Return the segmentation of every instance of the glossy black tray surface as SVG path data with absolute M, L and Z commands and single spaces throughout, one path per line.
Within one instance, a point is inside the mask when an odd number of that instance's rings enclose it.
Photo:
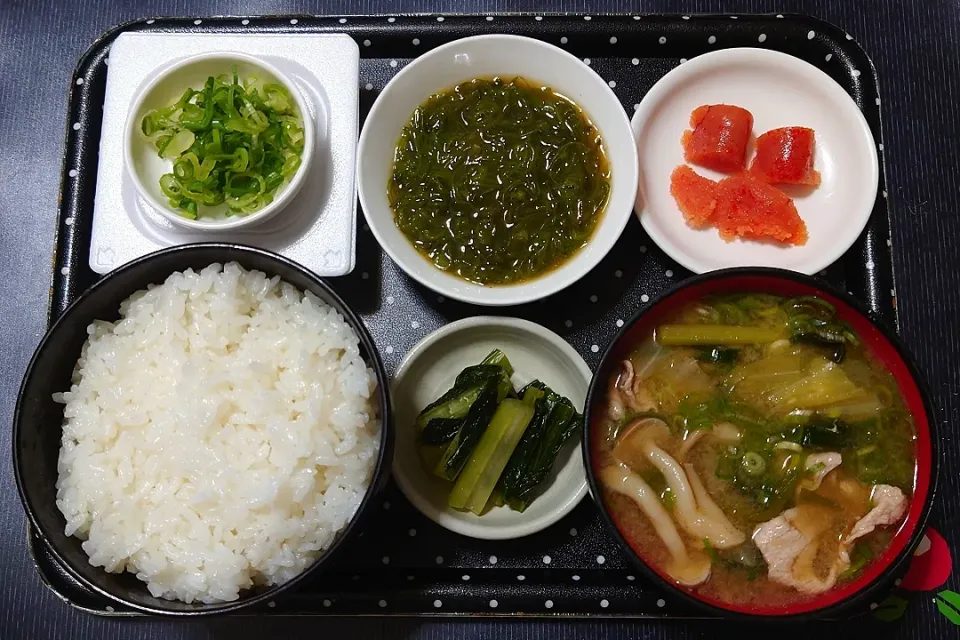
M 106 74 L 111 43 L 118 34 L 129 31 L 180 33 L 347 33 L 357 41 L 361 53 L 359 86 L 361 119 L 389 79 L 419 54 L 457 38 L 484 33 L 512 33 L 544 39 L 584 59 L 605 79 L 616 83 L 614 91 L 630 115 L 650 87 L 669 70 L 695 56 L 726 47 L 762 47 L 792 54 L 822 69 L 848 91 L 864 113 L 878 143 L 882 142 L 878 88 L 872 62 L 856 42 L 836 27 L 808 17 L 789 15 L 688 16 L 674 15 L 531 15 L 348 17 L 289 16 L 188 19 L 156 18 L 122 25 L 97 40 L 79 62 L 71 85 L 50 313 L 52 322 L 97 276 L 87 266 Z M 539 534 L 512 541 L 483 542 L 448 532 L 421 515 L 392 484 L 385 491 L 365 533 L 344 548 L 335 566 L 292 594 L 270 604 L 258 613 L 297 615 L 473 615 L 689 617 L 698 613 L 671 599 L 635 573 L 604 530 L 590 498 L 560 522 Z M 495 311 L 446 300 L 407 278 L 381 250 L 361 219 L 355 271 L 329 282 L 365 321 L 391 373 L 408 349 L 430 331 L 461 317 L 493 313 L 518 316 L 535 321 L 565 337 L 593 368 L 617 327 L 659 292 L 690 275 L 656 248 L 634 218 L 611 253 L 586 278 L 544 302 Z M 854 246 L 820 276 L 864 302 L 876 318 L 896 330 L 897 320 L 882 154 L 878 198 L 866 230 Z M 30 547 L 44 582 L 70 605 L 102 615 L 132 615 L 84 588 L 59 566 L 31 531 Z

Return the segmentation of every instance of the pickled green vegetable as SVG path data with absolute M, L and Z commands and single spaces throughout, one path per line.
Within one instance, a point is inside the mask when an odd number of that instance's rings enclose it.
M 178 101 L 164 108 L 148 112 L 141 120 L 141 133 L 156 146 L 159 157 L 173 161 L 171 172 L 160 177 L 159 184 L 170 205 L 183 216 L 192 219 L 213 214 L 209 208 L 225 204 L 228 216 L 241 216 L 256 212 L 271 202 L 278 189 L 295 174 L 300 165 L 304 144 L 303 122 L 293 98 L 284 86 L 268 83 L 259 86 L 254 78 L 241 79 L 235 68 L 232 75 L 209 76 L 202 89 L 187 88 Z
M 497 78 L 470 80 L 431 98 L 417 109 L 402 133 L 387 191 L 397 226 L 420 252 L 441 269 L 473 282 L 484 284 L 507 284 L 531 279 L 563 263 L 587 243 L 605 207 L 610 189 L 610 171 L 598 131 L 574 103 L 548 89 L 519 78 L 509 80 Z

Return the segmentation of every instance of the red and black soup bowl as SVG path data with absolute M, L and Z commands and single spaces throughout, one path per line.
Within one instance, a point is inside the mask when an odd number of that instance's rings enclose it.
M 909 356 L 894 334 L 873 319 L 859 303 L 845 293 L 837 291 L 814 278 L 784 270 L 764 268 L 735 268 L 716 271 L 689 279 L 653 300 L 627 322 L 605 352 L 588 391 L 582 449 L 591 492 L 600 507 L 603 521 L 625 553 L 653 582 L 682 600 L 710 613 L 727 618 L 763 620 L 830 618 L 842 611 L 869 604 L 905 570 L 905 564 L 922 538 L 935 493 L 938 475 L 939 453 L 933 410 L 925 387 Z M 600 440 L 605 437 L 608 384 L 623 360 L 659 324 L 670 318 L 686 305 L 713 294 L 752 292 L 772 294 L 785 297 L 816 296 L 834 305 L 837 318 L 847 321 L 878 363 L 891 372 L 914 422 L 916 430 L 915 451 L 917 464 L 913 492 L 906 515 L 883 551 L 853 580 L 838 585 L 823 593 L 785 605 L 732 604 L 680 585 L 645 557 L 644 550 L 624 534 L 625 525 L 608 502 L 598 480 Z

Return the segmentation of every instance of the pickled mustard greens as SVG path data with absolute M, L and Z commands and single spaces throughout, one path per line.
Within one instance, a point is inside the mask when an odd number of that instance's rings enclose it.
M 587 243 L 605 207 L 610 189 L 610 171 L 598 131 L 575 104 L 552 91 L 520 78 L 474 79 L 434 96 L 418 108 L 402 132 L 387 192 L 397 226 L 423 255 L 441 269 L 480 284 L 507 284 L 531 279 L 561 264 Z
M 226 204 L 228 216 L 243 216 L 258 211 L 271 202 L 276 192 L 299 168 L 304 145 L 303 123 L 294 99 L 286 88 L 278 84 L 267 83 L 260 85 L 253 77 L 241 79 L 235 68 L 232 75 L 209 76 L 202 89 L 187 88 L 178 101 L 164 108 L 148 112 L 141 121 L 141 133 L 154 144 L 160 157 L 173 161 L 172 171 L 160 177 L 160 186 L 170 205 L 186 218 L 193 219 L 207 215 L 202 208 Z
M 422 410 L 418 416 L 415 425 L 421 462 L 427 472 L 452 483 L 448 503 L 454 509 L 471 511 L 479 516 L 492 506 L 506 505 L 516 511 L 523 511 L 537 497 L 564 444 L 570 441 L 582 426 L 583 418 L 568 399 L 557 394 L 540 381 L 534 381 L 517 391 L 509 380 L 514 368 L 501 350 L 494 350 L 481 363 L 463 369 L 457 377 L 452 388 Z

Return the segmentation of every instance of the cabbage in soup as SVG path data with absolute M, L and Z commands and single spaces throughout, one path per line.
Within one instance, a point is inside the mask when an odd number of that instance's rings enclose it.
M 597 471 L 606 502 L 622 534 L 647 561 L 677 583 L 703 596 L 743 607 L 789 605 L 814 598 L 856 578 L 885 549 L 905 515 L 913 491 L 916 462 L 914 425 L 891 374 L 871 356 L 853 331 L 826 301 L 816 297 L 786 298 L 762 294 L 729 294 L 704 298 L 684 309 L 644 339 L 610 377 L 604 425 L 599 431 Z

